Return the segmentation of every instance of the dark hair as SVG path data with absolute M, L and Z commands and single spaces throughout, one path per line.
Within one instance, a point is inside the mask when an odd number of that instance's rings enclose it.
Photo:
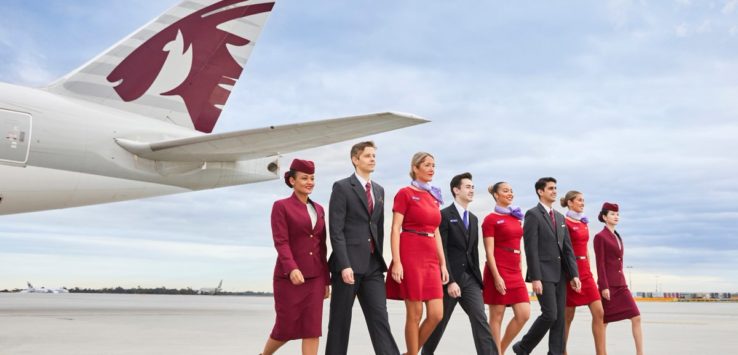
M 455 194 L 453 190 L 455 188 L 460 188 L 462 180 L 467 179 L 472 180 L 472 175 L 468 172 L 466 172 L 455 176 L 451 179 L 450 186 L 452 195 L 455 199 Z
M 503 181 L 499 181 L 501 182 L 498 182 L 488 188 L 488 192 L 492 195 L 493 199 L 496 201 L 494 194 L 497 193 L 502 184 L 506 184 L 508 182 Z
M 568 202 L 573 200 L 578 196 L 583 194 L 579 191 L 573 190 L 567 192 L 565 196 L 560 199 L 560 203 L 562 207 L 568 207 Z
M 359 157 L 363 151 L 367 148 L 371 147 L 376 149 L 376 147 L 373 141 L 365 141 L 355 144 L 351 149 L 350 154 L 350 158 L 353 159 L 353 157 Z M 352 159 L 352 163 L 353 165 L 353 161 Z
M 298 171 L 294 170 L 290 169 L 289 171 L 285 172 L 285 179 L 284 179 L 287 186 L 291 188 L 295 188 L 294 187 L 289 181 L 290 178 L 296 178 L 297 172 Z
M 538 190 L 544 190 L 546 186 L 549 182 L 557 183 L 556 179 L 552 177 L 543 177 L 539 179 L 536 181 L 535 186 L 536 195 L 540 198 L 540 194 L 538 194 Z

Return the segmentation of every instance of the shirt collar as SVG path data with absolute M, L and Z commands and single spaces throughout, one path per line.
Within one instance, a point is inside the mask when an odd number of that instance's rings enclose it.
M 550 214 L 552 210 L 552 207 L 550 208 L 542 203 L 539 202 L 539 203 L 545 210 L 547 214 Z
M 369 180 L 370 181 L 365 180 L 360 176 L 358 174 L 354 173 L 354 175 L 358 180 L 363 188 L 365 188 L 367 182 L 372 182 Z
M 469 210 L 465 210 L 463 206 L 459 204 L 455 199 L 454 201 L 454 205 L 456 208 L 460 216 L 463 218 L 464 211 L 468 211 Z

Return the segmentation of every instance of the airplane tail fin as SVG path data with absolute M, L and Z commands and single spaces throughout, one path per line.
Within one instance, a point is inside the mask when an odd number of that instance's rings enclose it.
M 33 288 L 32 284 L 31 283 L 27 281 L 27 284 L 28 288 Z
M 245 64 L 276 0 L 185 0 L 84 65 L 53 83 L 45 89 L 55 93 L 114 107 L 123 110 L 167 121 L 207 133 L 212 132 L 233 87 L 241 76 Z
M 222 279 L 216 289 L 217 290 L 221 289 L 223 281 Z

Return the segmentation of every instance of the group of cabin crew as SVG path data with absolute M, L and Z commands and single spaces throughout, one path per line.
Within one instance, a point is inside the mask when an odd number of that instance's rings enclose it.
M 302 354 L 317 354 L 322 330 L 323 301 L 330 298 L 326 355 L 347 354 L 354 301 L 359 299 L 375 354 L 400 355 L 388 321 L 387 299 L 404 300 L 406 311 L 404 334 L 407 354 L 434 354 L 457 303 L 465 311 L 470 321 L 477 354 L 504 354 L 509 347 L 516 355 L 531 354 L 543 337 L 549 332 L 548 354 L 566 354 L 566 343 L 577 306 L 588 306 L 592 316 L 592 329 L 596 355 L 606 354 L 606 324 L 630 318 L 637 355 L 644 354 L 639 311 L 628 288 L 623 271 L 623 241 L 615 228 L 619 221 L 618 204 L 604 203 L 597 217 L 606 226 L 593 238 L 598 277 L 596 282 L 590 269 L 588 248 L 589 232 L 582 192 L 570 191 L 559 201 L 567 210 L 566 217 L 553 208 L 557 196 L 556 179 L 549 177 L 540 178 L 534 186 L 540 202 L 525 213 L 513 205 L 513 189 L 507 182 L 498 182 L 488 188 L 496 204 L 493 212 L 483 219 L 481 226 L 486 262 L 482 274 L 479 263 L 479 219 L 467 209 L 474 196 L 473 175 L 466 173 L 455 176 L 450 183 L 453 201 L 444 208 L 441 190 L 431 184 L 435 171 L 434 156 L 421 151 L 412 157 L 410 168 L 411 184 L 396 192 L 393 203 L 390 240 L 392 259 L 388 267 L 382 254 L 384 246 L 384 188 L 371 178 L 376 166 L 376 148 L 373 142 L 361 142 L 351 148 L 350 157 L 356 173 L 333 184 L 326 227 L 324 207 L 309 198 L 315 186 L 314 162 L 295 159 L 283 178 L 294 194 L 273 204 L 271 218 L 273 238 L 278 255 L 273 278 L 276 321 L 261 354 L 273 354 L 288 341 L 302 339 Z M 526 282 L 531 283 L 541 308 L 541 314 L 518 342 L 512 343 L 530 317 L 530 301 Z M 524 242 L 527 270 L 524 280 L 521 265 L 521 238 Z M 514 315 L 503 331 L 502 320 L 507 307 L 511 307 Z M 326 230 L 330 231 L 331 255 L 328 259 Z M 489 305 L 489 319 L 485 313 L 484 304 Z

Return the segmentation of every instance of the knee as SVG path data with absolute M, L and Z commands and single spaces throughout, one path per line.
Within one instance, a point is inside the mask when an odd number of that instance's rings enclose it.
M 530 317 L 530 312 L 522 312 L 518 314 L 516 314 L 514 318 L 517 319 L 518 322 L 522 322 L 524 323 L 528 321 Z
M 604 310 L 601 308 L 596 308 L 592 310 L 592 316 L 594 321 L 601 323 L 604 321 Z
M 443 318 L 443 312 L 442 308 L 438 309 L 429 309 L 428 312 L 427 317 L 427 321 L 433 323 L 431 324 L 436 324 L 440 323 Z
M 550 311 L 543 311 L 539 319 L 544 322 L 550 325 L 551 325 L 556 322 L 558 318 L 558 313 L 554 310 Z

